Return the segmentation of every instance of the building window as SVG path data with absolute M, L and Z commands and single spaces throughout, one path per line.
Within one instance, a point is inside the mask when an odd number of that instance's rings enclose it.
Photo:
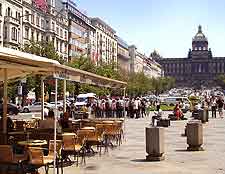
M 37 31 L 36 38 L 38 42 L 39 40 L 39 33 Z
M 61 28 L 60 31 L 60 37 L 63 37 L 63 32 Z
M 59 44 L 58 40 L 56 40 L 56 41 L 56 51 L 59 51 L 59 46 L 58 48 Z
M 64 35 L 65 40 L 67 40 L 67 30 L 66 32 L 65 30 Z
M 6 25 L 4 28 L 4 39 L 7 39 L 8 29 Z
M 31 31 L 31 40 L 34 41 L 34 31 Z
M 14 26 L 13 28 L 12 26 L 11 35 L 12 40 L 17 41 L 17 30 Z
M 29 20 L 29 11 L 26 10 L 25 13 L 25 18 L 28 22 Z
M 56 31 L 57 35 L 59 35 L 59 28 L 57 26 Z
M 29 37 L 29 28 L 25 28 L 25 38 L 28 39 Z
M 63 45 L 61 41 L 60 44 L 60 52 L 62 53 L 63 46 L 61 45 Z
M 12 13 L 10 7 L 8 7 L 6 11 L 6 16 L 12 16 Z
M 34 24 L 34 14 L 32 14 L 31 17 L 31 23 Z
M 55 24 L 56 23 L 52 22 L 52 30 L 55 31 Z
M 46 42 L 50 41 L 49 40 L 49 37 L 47 35 L 46 37 Z
M 41 28 L 44 29 L 44 19 L 42 19 L 41 22 Z
M 40 24 L 40 19 L 37 15 L 36 20 L 36 24 L 39 28 Z
M 0 2 L 0 16 L 2 16 L 2 4 Z

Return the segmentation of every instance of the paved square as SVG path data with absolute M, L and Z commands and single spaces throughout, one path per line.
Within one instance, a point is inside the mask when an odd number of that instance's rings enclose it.
M 150 123 L 150 117 L 142 119 L 130 119 L 126 120 L 125 138 L 126 138 L 122 145 L 100 156 L 98 154 L 93 157 L 87 158 L 87 162 L 86 166 L 75 167 L 76 165 L 64 168 L 64 174 L 69 174 L 73 173 L 80 174 L 115 174 L 119 173 L 124 174 L 225 174 L 225 119 L 210 119 L 209 123 L 204 124 L 203 134 L 204 134 L 204 146 L 205 151 L 197 152 L 186 152 L 187 145 L 186 142 L 186 137 L 182 137 L 180 134 L 184 132 L 184 128 L 187 121 L 181 121 L 171 122 L 171 126 L 165 130 L 165 150 L 166 160 L 159 162 L 145 162 L 145 127 Z M 50 169 L 50 173 L 52 173 L 52 169 Z

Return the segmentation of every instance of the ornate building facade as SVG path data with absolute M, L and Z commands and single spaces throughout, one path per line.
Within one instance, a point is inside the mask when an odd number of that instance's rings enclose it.
M 117 44 L 116 35 L 116 31 L 113 29 L 107 24 L 102 20 L 99 18 L 92 18 L 92 24 L 96 29 L 96 54 L 97 54 L 96 58 L 96 62 L 104 63 L 108 64 L 113 62 L 113 63 L 117 64 Z
M 9 48 L 18 49 L 31 41 L 45 41 L 49 42 L 52 41 L 56 50 L 59 54 L 66 62 L 68 57 L 68 19 L 66 14 L 63 8 L 58 6 L 62 2 L 59 0 L 53 0 L 49 1 L 45 0 L 6 0 L 1 2 L 0 3 L 0 46 L 9 47 Z
M 175 77 L 177 86 L 188 86 L 193 87 L 210 86 L 214 86 L 215 79 L 216 79 L 218 75 L 223 74 L 225 73 L 225 57 L 214 57 L 212 56 L 212 52 L 210 48 L 208 48 L 208 41 L 207 37 L 203 34 L 201 25 L 198 27 L 198 31 L 197 33 L 192 40 L 192 49 L 189 50 L 188 55 L 186 58 L 160 58 L 156 59 L 162 66 L 164 70 L 164 75 L 167 76 Z
M 69 61 L 70 61 L 74 58 L 81 56 L 88 56 L 93 60 L 95 60 L 96 52 L 95 48 L 96 46 L 96 34 L 95 36 L 96 31 L 95 27 L 93 27 L 91 23 L 91 19 L 85 14 L 80 11 L 77 7 L 75 3 L 70 0 L 65 0 L 67 1 L 63 1 L 64 8 L 67 9 L 69 21 Z

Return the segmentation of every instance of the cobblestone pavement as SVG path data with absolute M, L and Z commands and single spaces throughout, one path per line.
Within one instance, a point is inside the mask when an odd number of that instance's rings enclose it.
M 204 136 L 204 146 L 205 151 L 197 152 L 186 152 L 187 145 L 186 142 L 186 137 L 182 137 L 180 134 L 184 132 L 184 128 L 187 121 L 180 121 L 172 122 L 170 127 L 165 129 L 165 153 L 166 157 L 165 161 L 157 162 L 146 162 L 145 159 L 146 154 L 145 151 L 145 127 L 150 123 L 150 118 L 134 119 L 130 119 L 126 120 L 125 135 L 125 140 L 122 145 L 100 156 L 98 154 L 93 157 L 87 158 L 87 165 L 77 167 L 75 165 L 64 168 L 64 174 L 69 174 L 73 173 L 80 174 L 115 174 L 119 173 L 124 174 L 225 174 L 225 119 L 218 118 L 216 119 L 210 119 L 209 123 L 205 124 L 203 132 Z M 53 173 L 51 168 L 49 173 Z

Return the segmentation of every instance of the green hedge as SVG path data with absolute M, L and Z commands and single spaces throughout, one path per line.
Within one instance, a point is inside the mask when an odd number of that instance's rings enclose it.
M 173 110 L 175 106 L 161 105 L 160 108 L 162 111 L 173 111 Z M 155 111 L 156 109 L 156 107 L 149 107 L 148 110 L 151 111 Z

